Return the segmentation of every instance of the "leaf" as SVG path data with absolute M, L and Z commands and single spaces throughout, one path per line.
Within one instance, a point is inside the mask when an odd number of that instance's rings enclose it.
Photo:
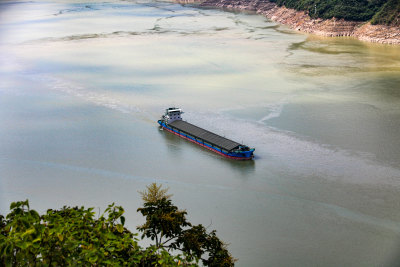
M 27 199 L 24 201 L 22 201 L 22 205 L 25 206 L 27 206 L 29 210 L 29 200 Z
M 19 247 L 23 250 L 27 249 L 28 247 L 32 245 L 32 243 L 28 242 L 23 242 L 23 243 L 16 245 Z
M 62 234 L 58 233 L 57 234 L 58 239 L 62 242 L 64 238 L 64 236 Z
M 8 244 L 3 248 L 3 250 L 1 256 L 3 257 L 7 255 L 8 254 L 10 254 L 13 249 L 12 245 Z
M 36 219 L 39 219 L 40 216 L 37 211 L 33 210 L 30 210 L 30 214 Z
M 17 202 L 12 202 L 10 205 L 10 210 L 11 210 L 18 206 L 19 203 Z
M 95 256 L 91 256 L 89 259 L 90 262 L 93 263 L 97 261 L 98 260 L 98 256 L 96 254 Z
M 125 223 L 125 217 L 123 216 L 120 217 L 121 223 L 123 226 Z
M 35 230 L 36 229 L 33 228 L 29 229 L 22 234 L 21 237 L 26 237 L 24 236 L 29 235 L 35 232 Z
M 122 233 L 124 229 L 123 226 L 124 225 L 119 224 L 117 226 L 116 224 L 117 231 L 121 233 Z

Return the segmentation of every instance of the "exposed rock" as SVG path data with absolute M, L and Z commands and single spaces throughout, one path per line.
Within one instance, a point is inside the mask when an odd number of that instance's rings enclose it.
M 379 43 L 396 44 L 400 44 L 400 27 L 393 27 L 382 25 L 372 25 L 369 23 L 360 26 L 355 29 L 353 36 L 361 40 L 366 41 Z
M 252 11 L 261 14 L 274 21 L 287 25 L 291 28 L 303 32 L 332 37 L 339 36 L 352 36 L 364 41 L 391 44 L 400 44 L 400 27 L 393 27 L 381 25 L 373 25 L 365 22 L 347 21 L 340 19 L 333 18 L 328 20 L 320 19 L 313 19 L 305 12 L 278 6 L 274 3 L 264 0 L 176 0 L 174 1 L 183 4 L 192 3 L 196 3 L 204 7 L 216 7 L 235 10 L 243 10 Z

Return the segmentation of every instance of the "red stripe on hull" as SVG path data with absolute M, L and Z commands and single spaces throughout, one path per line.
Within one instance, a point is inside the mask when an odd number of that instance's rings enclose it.
M 251 157 L 236 157 L 228 155 L 225 154 L 219 151 L 205 145 L 201 143 L 186 137 L 167 128 L 163 126 L 162 127 L 162 128 L 174 134 L 187 140 L 191 142 L 199 145 L 210 150 L 223 156 L 231 159 L 240 160 L 249 160 L 253 158 Z

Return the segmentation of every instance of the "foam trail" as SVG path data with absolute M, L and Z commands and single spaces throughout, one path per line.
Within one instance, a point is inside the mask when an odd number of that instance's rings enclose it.
M 30 79 L 42 82 L 46 84 L 50 89 L 68 94 L 85 100 L 97 105 L 106 107 L 124 113 L 132 114 L 136 113 L 145 114 L 140 108 L 124 103 L 119 100 L 115 99 L 104 93 L 99 93 L 87 90 L 86 88 L 68 81 L 58 78 L 46 75 L 31 75 Z
M 260 123 L 264 123 L 264 122 L 273 118 L 281 117 L 280 116 L 283 110 L 284 104 L 285 106 L 288 102 L 287 98 L 277 103 L 267 106 L 268 110 L 269 108 L 270 113 L 265 116 L 258 121 Z
M 245 144 L 256 147 L 256 155 L 259 159 L 268 158 L 271 164 L 276 164 L 293 171 L 294 175 L 300 175 L 308 177 L 318 176 L 326 179 L 348 183 L 386 185 L 400 187 L 400 169 L 382 163 L 375 160 L 373 155 L 361 152 L 352 151 L 307 140 L 293 133 L 278 130 L 259 123 L 227 116 L 223 114 L 199 112 L 200 113 L 193 113 L 187 112 L 185 118 L 189 121 L 195 121 L 199 126 L 212 131 L 236 141 L 243 141 Z
M 388 185 L 400 187 L 400 169 L 382 163 L 375 160 L 373 155 L 343 149 L 310 141 L 293 133 L 277 130 L 260 123 L 277 116 L 281 113 L 284 105 L 288 102 L 287 98 L 276 104 L 272 112 L 259 121 L 249 121 L 214 112 L 187 112 L 184 117 L 189 121 L 195 121 L 199 126 L 240 142 L 256 147 L 256 154 L 260 159 L 268 157 L 270 161 L 291 170 L 297 175 L 310 176 L 317 176 L 332 180 L 358 184 L 363 183 Z M 126 104 L 103 93 L 92 92 L 83 87 L 61 79 L 46 75 L 33 75 L 31 79 L 37 79 L 47 84 L 51 89 L 72 95 L 101 106 L 129 114 L 139 113 L 144 121 L 152 122 L 153 116 L 137 107 Z

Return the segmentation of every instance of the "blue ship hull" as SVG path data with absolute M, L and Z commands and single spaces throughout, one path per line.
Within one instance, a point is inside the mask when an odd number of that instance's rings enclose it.
M 233 152 L 235 151 L 226 151 L 223 149 L 217 146 L 212 145 L 206 142 L 200 138 L 198 137 L 189 135 L 174 128 L 165 123 L 163 120 L 159 120 L 158 122 L 161 127 L 166 130 L 185 139 L 189 141 L 197 144 L 214 152 L 226 157 L 237 160 L 249 160 L 253 158 L 254 157 L 253 153 L 255 149 L 250 149 L 247 151 Z

